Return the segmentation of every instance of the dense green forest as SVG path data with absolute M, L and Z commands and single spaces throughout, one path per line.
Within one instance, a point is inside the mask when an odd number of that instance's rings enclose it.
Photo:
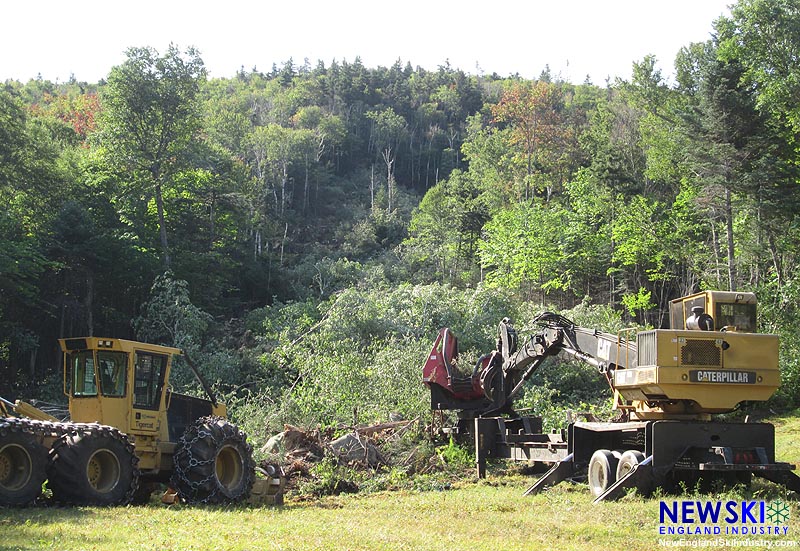
M 62 386 L 56 338 L 89 334 L 138 339 L 181 347 L 190 352 L 239 416 L 264 422 L 328 423 L 385 417 L 391 411 L 418 416 L 427 406 L 419 369 L 439 327 L 452 326 L 467 358 L 492 348 L 495 323 L 509 315 L 522 326 L 543 308 L 562 310 L 579 322 L 612 330 L 628 325 L 663 326 L 669 299 L 705 288 L 755 291 L 759 296 L 761 330 L 781 334 L 784 385 L 772 407 L 800 406 L 800 311 L 800 192 L 800 0 L 740 0 L 728 15 L 709 25 L 710 41 L 685 45 L 674 60 L 675 78 L 664 78 L 655 58 L 632 60 L 632 77 L 603 84 L 562 82 L 546 70 L 536 79 L 469 74 L 445 64 L 432 72 L 398 60 L 392 67 L 368 68 L 358 59 L 298 64 L 291 59 L 267 72 L 242 70 L 232 78 L 208 78 L 201 55 L 192 48 L 131 48 L 102 82 L 5 81 L 0 95 L 0 395 L 57 397 Z M 545 369 L 525 399 L 537 404 L 596 402 L 599 388 L 585 372 Z M 187 368 L 178 368 L 177 386 L 193 390 Z

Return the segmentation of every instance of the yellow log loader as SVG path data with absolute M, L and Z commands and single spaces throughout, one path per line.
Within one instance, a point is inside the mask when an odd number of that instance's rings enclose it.
M 776 461 L 774 428 L 772 424 L 718 420 L 713 416 L 732 411 L 745 402 L 768 400 L 779 387 L 778 336 L 756 333 L 756 296 L 752 293 L 706 291 L 671 301 L 670 328 L 612 334 L 580 326 L 559 315 L 545 312 L 532 321 L 536 329 L 523 344 L 508 318 L 499 323 L 497 349 L 481 357 L 470 373 L 459 368 L 457 340 L 449 329 L 441 330 L 423 366 L 423 381 L 430 389 L 432 410 L 458 410 L 459 422 L 452 430 L 474 440 L 479 477 L 485 475 L 486 458 L 496 457 L 549 465 L 549 470 L 527 491 L 532 494 L 568 478 L 585 478 L 597 501 L 616 498 L 632 487 L 647 493 L 655 487 L 673 487 L 713 479 L 747 483 L 754 474 L 800 493 L 800 478 L 792 470 L 796 466 Z M 574 421 L 565 430 L 543 433 L 541 418 L 516 415 L 512 403 L 525 383 L 546 359 L 558 356 L 591 364 L 608 383 L 618 415 L 614 422 Z
M 30 504 L 39 498 L 45 481 L 57 502 L 81 505 L 114 505 L 146 501 L 154 490 L 164 483 L 175 490 L 181 500 L 191 503 L 230 503 L 248 500 L 253 495 L 262 496 L 262 502 L 279 502 L 282 485 L 280 473 L 273 471 L 265 478 L 257 477 L 251 447 L 245 434 L 228 420 L 225 405 L 218 402 L 199 372 L 189 363 L 208 395 L 207 399 L 176 393 L 169 385 L 173 359 L 183 354 L 180 349 L 112 338 L 85 337 L 58 340 L 63 356 L 63 384 L 69 403 L 69 421 L 61 421 L 25 402 L 0 399 L 0 505 L 19 506 Z

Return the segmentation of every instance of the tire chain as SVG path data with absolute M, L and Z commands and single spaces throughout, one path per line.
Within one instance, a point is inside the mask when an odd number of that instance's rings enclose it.
M 58 438 L 68 431 L 67 426 L 76 424 L 70 423 L 43 421 L 19 417 L 6 417 L 0 419 L 0 437 L 6 436 L 10 432 L 21 432 L 34 435 L 41 443 L 46 437 Z
M 218 492 L 218 486 L 215 479 L 216 477 L 213 468 L 207 477 L 198 481 L 191 481 L 189 475 L 199 466 L 206 465 L 216 461 L 215 457 L 205 460 L 199 460 L 195 458 L 192 449 L 193 445 L 199 440 L 209 437 L 211 433 L 205 430 L 199 430 L 194 437 L 189 440 L 185 439 L 185 435 L 181 439 L 185 453 L 188 457 L 186 469 L 179 463 L 175 462 L 175 474 L 183 480 L 183 485 L 188 486 L 191 490 L 193 495 L 197 495 L 201 491 L 206 492 L 206 485 L 210 484 L 213 489 L 206 497 L 200 500 L 190 500 L 194 503 L 206 503 L 213 502 Z M 189 496 L 184 495 L 183 498 L 189 498 Z
M 196 443 L 207 438 L 215 438 L 215 434 L 204 426 L 216 426 L 222 434 L 219 442 L 235 439 L 244 442 L 248 453 L 252 454 L 252 447 L 246 441 L 246 437 L 234 426 L 221 417 L 209 416 L 200 419 L 181 436 L 179 447 L 174 458 L 173 488 L 178 486 L 181 497 L 191 503 L 210 504 L 228 501 L 227 497 L 219 494 L 220 486 L 217 480 L 215 469 L 211 468 L 208 476 L 200 480 L 192 481 L 190 475 L 198 472 L 196 467 L 214 464 L 216 460 L 216 454 L 208 459 L 199 459 L 194 456 L 193 450 Z M 182 466 L 184 462 L 180 455 L 187 455 L 186 467 Z M 182 487 L 188 487 L 193 495 L 187 495 Z M 196 499 L 197 494 L 207 494 L 201 499 Z M 187 438 L 190 433 L 194 433 L 191 437 Z
M 126 434 L 113 427 L 96 423 L 85 423 L 44 421 L 20 417 L 5 417 L 0 419 L 0 440 L 10 432 L 21 432 L 32 434 L 42 445 L 47 438 L 55 438 L 50 451 L 50 461 L 53 462 L 53 456 L 64 442 L 62 438 L 66 435 L 97 437 L 102 436 L 107 436 L 123 442 L 127 450 L 131 454 L 134 477 L 133 483 L 127 492 L 122 504 L 130 503 L 139 485 L 139 479 L 138 458 L 135 453 L 135 448 Z

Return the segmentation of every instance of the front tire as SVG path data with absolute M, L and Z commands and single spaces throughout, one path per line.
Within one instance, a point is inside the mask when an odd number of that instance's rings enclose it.
M 173 457 L 174 471 L 171 481 L 171 485 L 183 500 L 190 503 L 236 503 L 247 499 L 253 486 L 255 475 L 255 463 L 252 456 L 252 447 L 247 443 L 246 435 L 235 426 L 222 418 L 210 416 L 198 419 L 183 435 Z
M 0 505 L 7 506 L 23 506 L 34 502 L 42 492 L 42 485 L 46 478 L 47 450 L 33 434 L 15 430 L 11 427 L 3 427 L 0 431 Z
M 73 430 L 63 435 L 54 443 L 50 453 L 50 463 L 48 469 L 49 486 L 53 492 L 53 496 L 58 502 L 82 505 L 117 505 L 130 503 L 138 487 L 139 471 L 137 467 L 138 459 L 134 452 L 134 448 L 125 435 L 113 428 L 99 425 L 89 426 Z

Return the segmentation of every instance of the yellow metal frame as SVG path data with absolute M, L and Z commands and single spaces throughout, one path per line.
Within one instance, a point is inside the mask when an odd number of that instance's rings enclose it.
M 169 381 L 173 358 L 182 355 L 182 350 L 175 348 L 126 340 L 94 337 L 86 337 L 78 339 L 60 339 L 59 343 L 63 354 L 64 372 L 63 377 L 64 391 L 69 399 L 69 407 L 72 420 L 76 422 L 97 422 L 115 427 L 128 434 L 135 442 L 136 452 L 139 459 L 139 468 L 143 470 L 162 468 L 161 456 L 165 453 L 171 454 L 175 444 L 170 442 L 167 419 L 166 391 Z M 98 390 L 97 396 L 75 397 L 68 391 L 69 385 L 68 376 L 70 372 L 67 361 L 68 354 L 78 350 L 72 350 L 68 344 L 72 341 L 86 341 L 82 350 L 90 350 L 96 355 L 98 351 L 124 352 L 127 357 L 125 391 L 122 396 L 106 396 L 102 395 L 98 369 L 94 370 L 95 383 Z M 160 395 L 153 409 L 134 406 L 134 379 L 136 353 L 152 354 L 166 358 Z

